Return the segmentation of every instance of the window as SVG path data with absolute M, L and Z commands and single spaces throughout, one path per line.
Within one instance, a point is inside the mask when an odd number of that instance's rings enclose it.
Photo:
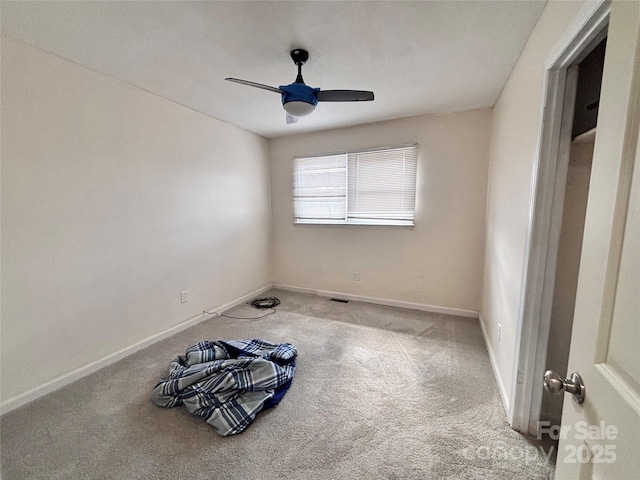
M 294 203 L 294 224 L 349 224 L 413 226 L 414 222 L 417 159 L 417 144 L 406 145 L 323 156 L 295 158 L 294 163 L 293 199 Z

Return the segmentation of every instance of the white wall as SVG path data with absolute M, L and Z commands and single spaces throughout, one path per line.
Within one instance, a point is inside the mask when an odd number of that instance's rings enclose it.
M 565 196 L 563 204 L 562 222 L 559 240 L 548 347 L 545 368 L 556 371 L 564 378 L 568 378 L 567 366 L 569 355 L 580 260 L 581 254 L 594 144 L 593 139 L 588 143 L 572 143 L 567 173 Z M 543 391 L 541 418 L 559 424 L 562 411 L 563 396 Z
M 2 36 L 2 305 L 1 374 L 3 403 L 14 401 L 24 393 L 185 321 L 209 308 L 226 303 L 271 283 L 268 149 L 267 140 L 98 74 L 14 40 Z M 179 303 L 179 291 L 188 290 L 189 303 Z
M 482 278 L 486 183 L 491 121 L 491 110 L 478 110 L 459 113 L 414 117 L 337 130 L 284 137 L 270 141 L 274 259 L 274 282 L 292 286 L 475 311 L 479 310 Z M 294 156 L 320 154 L 374 146 L 417 142 L 419 146 L 415 228 L 320 226 L 294 226 L 292 198 L 292 160 Z M 424 276 L 424 287 L 420 290 L 416 288 L 416 279 Z M 353 271 L 360 271 L 360 281 L 353 281 Z
M 526 239 L 528 231 L 536 146 L 542 102 L 544 61 L 583 5 L 583 2 L 562 2 L 552 1 L 547 4 L 494 108 L 487 199 L 486 245 L 481 317 L 499 382 L 508 403 L 512 387 L 514 368 L 517 362 L 516 331 L 521 301 Z M 502 325 L 501 341 L 498 341 L 498 324 Z

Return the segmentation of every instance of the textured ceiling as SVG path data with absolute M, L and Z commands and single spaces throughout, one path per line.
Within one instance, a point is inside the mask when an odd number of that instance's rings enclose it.
M 269 138 L 307 131 L 314 131 L 415 115 L 456 111 L 493 106 L 545 4 L 542 1 L 307 2 L 146 2 L 46 2 L 2 2 L 2 32 L 82 65 L 208 115 Z M 275 86 L 294 82 L 296 69 L 288 54 L 292 48 L 306 48 L 311 56 L 302 71 L 307 84 L 325 89 L 359 89 L 375 91 L 375 102 L 321 103 L 313 113 L 294 125 L 287 125 L 278 94 L 223 81 L 228 75 Z

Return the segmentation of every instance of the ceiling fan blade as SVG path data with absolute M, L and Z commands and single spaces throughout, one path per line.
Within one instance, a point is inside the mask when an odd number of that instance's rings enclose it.
M 280 94 L 285 93 L 281 89 L 274 87 L 258 83 L 240 79 L 229 77 L 224 79 L 231 82 L 232 82 L 249 86 L 266 90 L 275 92 Z
M 294 116 L 287 113 L 286 116 L 286 124 L 294 124 L 298 122 L 299 118 L 299 117 Z
M 315 93 L 318 101 L 339 102 L 362 101 L 370 101 L 374 100 L 374 94 L 372 91 L 350 90 L 321 90 Z

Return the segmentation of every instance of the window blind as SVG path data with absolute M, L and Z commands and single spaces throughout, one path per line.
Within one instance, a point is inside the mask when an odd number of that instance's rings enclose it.
M 340 221 L 344 222 L 346 218 L 347 157 L 345 154 L 328 156 L 303 158 L 295 158 L 294 175 L 294 187 L 293 196 L 294 202 L 295 220 L 300 223 L 323 223 Z
M 293 185 L 294 223 L 335 224 L 396 225 L 412 226 L 414 222 L 417 160 L 417 144 L 380 148 L 334 155 L 298 158 L 294 159 L 294 178 Z
M 404 224 L 413 225 L 415 206 L 415 193 L 417 162 L 417 146 L 405 147 L 355 153 L 348 154 L 348 186 L 347 215 L 352 223 L 370 223 L 375 220 L 379 223 Z

